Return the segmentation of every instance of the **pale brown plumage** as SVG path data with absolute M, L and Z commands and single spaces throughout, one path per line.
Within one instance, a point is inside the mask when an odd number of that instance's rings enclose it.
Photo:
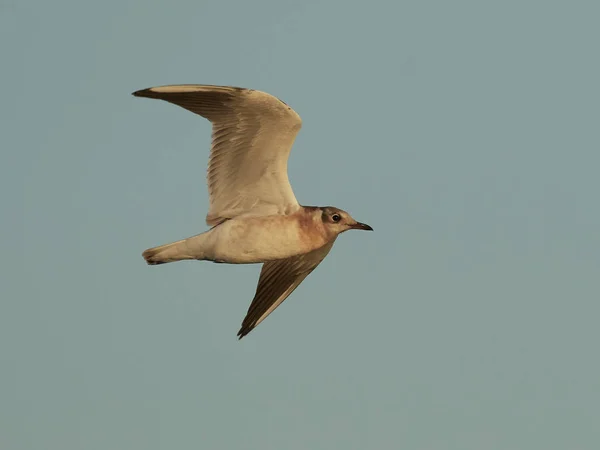
M 250 210 L 260 215 L 289 213 L 297 210 L 299 206 L 289 182 L 287 171 L 287 161 L 296 136 L 303 123 L 296 112 L 280 100 L 264 92 L 232 87 L 192 85 L 182 85 L 147 89 L 135 92 L 134 96 L 161 99 L 177 105 L 208 119 L 213 125 L 211 150 L 207 172 L 210 206 L 206 221 L 211 226 Z
M 199 85 L 176 85 L 151 88 L 134 92 L 134 96 L 161 99 L 182 107 L 211 121 L 213 126 L 211 150 L 207 172 L 210 206 L 206 219 L 208 225 L 214 226 L 209 231 L 186 239 L 146 250 L 143 255 L 148 264 L 154 265 L 188 259 L 206 260 L 229 263 L 249 263 L 264 262 L 255 295 L 238 335 L 240 339 L 251 331 L 285 300 L 328 254 L 339 234 L 349 229 L 372 230 L 369 226 L 356 221 L 346 212 L 332 207 L 301 207 L 296 200 L 287 175 L 287 162 L 293 143 L 302 123 L 297 113 L 282 101 L 264 92 L 234 87 Z

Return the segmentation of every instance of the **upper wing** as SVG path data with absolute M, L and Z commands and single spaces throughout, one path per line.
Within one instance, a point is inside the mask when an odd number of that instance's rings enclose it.
M 261 272 L 255 296 L 250 306 L 246 316 L 238 333 L 240 339 L 246 335 L 259 324 L 287 298 L 299 285 L 320 263 L 327 255 L 334 244 L 334 240 L 324 246 L 309 253 L 281 260 L 273 261 L 264 263 Z
M 209 225 L 215 225 L 225 220 L 250 211 L 262 215 L 291 213 L 299 207 L 288 179 L 287 162 L 293 143 L 302 123 L 298 113 L 278 99 L 264 92 L 241 88 L 203 85 L 175 85 L 150 88 L 134 92 L 135 96 L 161 99 L 173 103 L 210 120 L 213 125 L 212 134 L 212 145 L 207 174 L 210 202 L 210 207 L 206 220 Z

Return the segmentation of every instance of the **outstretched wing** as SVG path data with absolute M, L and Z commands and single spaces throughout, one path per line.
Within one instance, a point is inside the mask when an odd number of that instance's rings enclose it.
M 281 260 L 267 262 L 263 264 L 255 296 L 238 333 L 240 339 L 246 335 L 259 324 L 285 300 L 300 284 L 321 262 L 327 255 L 334 244 L 334 240 L 324 246 L 309 253 Z
M 175 85 L 150 88 L 134 92 L 135 96 L 161 99 L 177 105 L 208 119 L 212 124 L 212 144 L 207 173 L 210 207 L 206 220 L 208 225 L 216 225 L 227 219 L 246 213 L 264 215 L 293 213 L 299 206 L 288 179 L 287 162 L 291 149 L 302 122 L 299 116 L 293 109 L 277 98 L 261 91 L 233 87 L 198 85 Z

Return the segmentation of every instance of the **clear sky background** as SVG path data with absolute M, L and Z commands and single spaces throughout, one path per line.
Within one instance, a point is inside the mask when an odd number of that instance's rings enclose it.
M 517 450 L 600 449 L 600 305 L 600 86 L 598 1 L 288 1 L 0 0 L 1 124 L 0 194 L 2 202 L 0 310 L 0 448 L 4 450 L 315 449 Z M 289 161 L 290 179 L 301 204 L 339 206 L 375 228 L 373 233 L 347 232 L 325 261 L 275 313 L 240 342 L 235 335 L 253 296 L 260 267 L 188 262 L 148 268 L 141 257 L 143 249 L 202 232 L 208 204 L 205 173 L 210 141 L 210 123 L 167 103 L 131 97 L 131 91 L 177 82 L 234 85 L 269 91 L 291 105 L 305 121 Z

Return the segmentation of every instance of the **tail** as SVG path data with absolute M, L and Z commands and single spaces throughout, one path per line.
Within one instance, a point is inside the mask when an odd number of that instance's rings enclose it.
M 182 260 L 201 259 L 200 255 L 193 255 L 190 246 L 186 243 L 187 239 L 152 248 L 145 250 L 142 255 L 149 265 L 158 265 Z

